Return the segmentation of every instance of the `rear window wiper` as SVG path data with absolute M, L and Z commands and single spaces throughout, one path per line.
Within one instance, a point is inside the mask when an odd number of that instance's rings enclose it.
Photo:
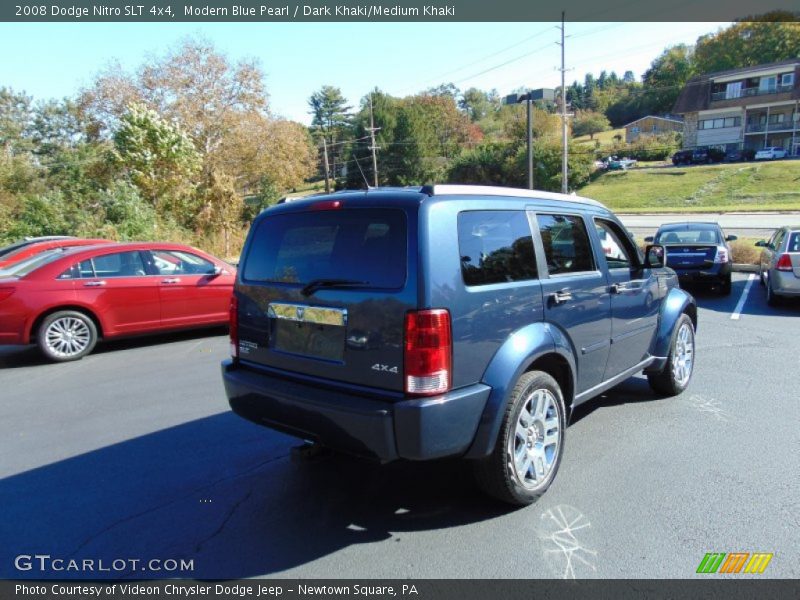
M 315 279 L 304 286 L 301 291 L 304 296 L 308 296 L 318 289 L 325 288 L 350 287 L 357 287 L 366 285 L 370 285 L 368 281 L 364 281 L 343 279 Z

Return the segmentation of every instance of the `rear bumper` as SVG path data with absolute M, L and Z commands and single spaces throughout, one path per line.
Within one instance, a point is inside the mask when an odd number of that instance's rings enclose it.
M 776 269 L 772 269 L 769 274 L 772 286 L 772 291 L 777 294 L 788 296 L 800 296 L 800 277 L 797 277 L 793 272 L 785 271 L 779 271 Z
M 431 398 L 411 399 L 392 402 L 325 388 L 238 366 L 228 359 L 222 363 L 223 381 L 230 405 L 235 413 L 255 423 L 305 439 L 310 439 L 339 450 L 384 461 L 399 459 L 422 460 L 461 455 L 466 452 L 473 440 L 491 388 L 477 384 Z
M 732 272 L 732 263 L 726 263 L 716 264 L 712 267 L 705 269 L 684 269 L 674 267 L 670 267 L 675 271 L 681 283 L 720 283 L 726 281 Z

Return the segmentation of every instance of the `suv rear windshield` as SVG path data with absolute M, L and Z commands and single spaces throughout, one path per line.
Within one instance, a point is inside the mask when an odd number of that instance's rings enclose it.
M 280 214 L 266 217 L 258 224 L 244 262 L 243 279 L 248 281 L 304 284 L 321 279 L 343 279 L 364 282 L 365 287 L 395 289 L 403 286 L 406 278 L 407 225 L 404 211 L 389 209 L 340 209 L 334 210 Z

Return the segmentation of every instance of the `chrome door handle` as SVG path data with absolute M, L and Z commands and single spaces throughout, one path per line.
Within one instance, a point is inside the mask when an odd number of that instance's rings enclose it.
M 85 282 L 84 285 L 86 287 L 101 287 L 106 285 L 106 281 L 88 281 L 90 282 Z
M 626 291 L 630 291 L 632 289 L 626 284 L 613 284 L 610 289 L 610 293 L 614 294 L 618 294 Z
M 164 284 L 173 284 L 181 282 L 180 278 L 169 278 L 162 280 L 163 285 Z
M 573 299 L 572 294 L 567 290 L 560 290 L 549 295 L 555 304 L 561 304 Z

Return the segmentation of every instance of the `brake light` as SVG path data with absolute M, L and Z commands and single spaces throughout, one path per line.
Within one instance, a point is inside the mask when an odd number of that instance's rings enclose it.
M 327 210 L 338 209 L 342 207 L 342 202 L 338 200 L 334 200 L 330 201 L 322 201 L 312 204 L 311 209 L 314 210 Z
M 237 296 L 233 294 L 230 301 L 229 318 L 230 351 L 231 356 L 235 359 L 239 359 L 239 347 L 238 324 L 238 301 Z
M 716 253 L 714 261 L 716 263 L 727 263 L 729 259 L 728 253 L 727 249 L 722 247 L 718 247 Z
M 15 292 L 15 288 L 11 287 L 9 288 L 0 288 L 0 301 L 4 300 L 11 296 Z
M 793 269 L 790 255 L 785 253 L 780 256 L 775 268 L 780 271 L 792 271 Z M 0 294 L 2 293 L 0 290 Z
M 440 394 L 450 389 L 452 364 L 452 342 L 450 316 L 446 309 L 434 309 L 410 312 L 405 315 L 405 340 L 404 363 L 405 393 L 412 395 L 425 396 Z

